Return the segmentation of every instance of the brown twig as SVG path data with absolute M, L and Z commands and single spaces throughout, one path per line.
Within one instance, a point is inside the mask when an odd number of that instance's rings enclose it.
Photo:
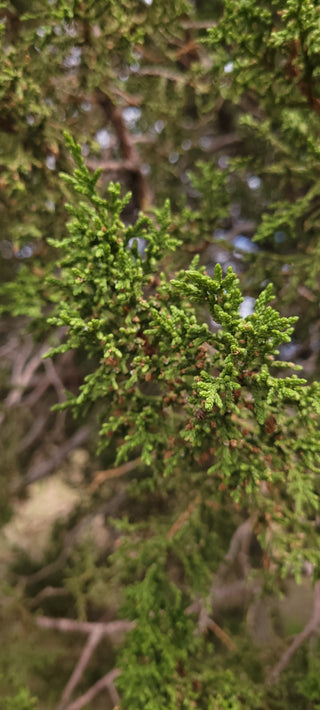
M 185 20 L 187 21 L 182 21 L 181 25 L 183 29 L 210 29 L 211 27 L 215 27 L 217 26 L 217 22 L 209 20 L 198 20 L 200 21 L 192 20 Z
M 236 645 L 226 632 L 210 617 L 203 606 L 201 606 L 199 618 L 199 628 L 202 633 L 206 633 L 208 629 L 212 630 L 213 632 L 229 650 L 233 651 L 236 650 Z
M 144 66 L 139 68 L 139 75 L 150 76 L 158 77 L 166 79 L 174 83 L 179 84 L 186 86 L 192 84 L 194 81 L 182 73 L 171 71 L 159 66 Z
M 314 595 L 314 604 L 312 616 L 310 620 L 299 634 L 297 634 L 291 644 L 282 655 L 278 662 L 274 667 L 268 677 L 267 682 L 271 684 L 276 682 L 281 672 L 286 668 L 294 654 L 303 643 L 314 633 L 319 633 L 320 615 L 320 581 L 315 582 Z
M 138 466 L 141 462 L 141 456 L 131 461 L 127 462 L 117 467 L 106 470 L 98 471 L 94 474 L 94 479 L 89 488 L 89 492 L 95 492 L 99 486 L 107 480 L 113 479 L 124 475 L 132 470 Z
M 306 81 L 303 77 L 301 69 L 295 64 L 295 61 L 298 57 L 301 44 L 300 39 L 297 39 L 292 42 L 290 57 L 286 67 L 286 79 L 297 79 L 297 85 L 300 92 L 307 100 L 310 107 L 320 116 L 320 99 L 315 96 L 313 92 L 313 87 L 311 81 Z
M 100 105 L 105 114 L 107 121 L 111 121 L 118 139 L 119 147 L 121 156 L 124 162 L 131 165 L 130 171 L 132 172 L 135 178 L 135 196 L 139 209 L 143 209 L 150 203 L 150 193 L 144 176 L 141 170 L 141 164 L 139 154 L 124 120 L 122 113 L 122 108 L 118 107 L 110 96 L 97 88 L 94 96 L 96 103 Z
M 174 536 L 181 528 L 184 524 L 191 516 L 195 508 L 199 505 L 200 501 L 200 494 L 195 499 L 195 500 L 191 502 L 185 511 L 183 511 L 167 533 L 167 539 L 172 539 Z

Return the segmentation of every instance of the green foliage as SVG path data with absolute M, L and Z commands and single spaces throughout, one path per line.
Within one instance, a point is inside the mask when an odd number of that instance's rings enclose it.
M 36 702 L 35 698 L 32 698 L 28 690 L 22 688 L 16 695 L 15 697 L 8 698 L 4 698 L 4 710 L 36 710 Z
M 76 166 L 73 177 L 63 176 L 80 196 L 67 205 L 72 218 L 68 224 L 69 235 L 51 244 L 63 254 L 44 284 L 53 304 L 48 319 L 49 326 L 67 326 L 66 342 L 48 352 L 49 357 L 72 348 L 88 353 L 92 367 L 78 393 L 59 406 L 75 412 L 96 412 L 100 422 L 100 451 L 111 445 L 117 451 L 116 464 L 141 451 L 142 461 L 149 466 L 148 485 L 163 494 L 181 484 L 184 500 L 190 504 L 196 490 L 203 505 L 209 502 L 228 508 L 234 501 L 259 518 L 259 539 L 269 557 L 284 577 L 289 571 L 299 578 L 303 564 L 307 559 L 318 569 L 319 555 L 315 542 L 315 519 L 319 506 L 319 492 L 316 482 L 319 471 L 319 388 L 316 383 L 310 386 L 295 374 L 278 375 L 296 368 L 293 364 L 276 360 L 281 343 L 289 341 L 296 318 L 281 317 L 270 304 L 274 298 L 271 284 L 257 298 L 253 314 L 244 318 L 238 313 L 242 297 L 236 276 L 230 267 L 224 278 L 220 265 L 216 265 L 213 279 L 194 260 L 190 268 L 171 279 L 162 271 L 156 281 L 160 259 L 179 244 L 170 232 L 172 221 L 168 204 L 154 212 L 154 219 L 141 215 L 134 226 L 124 224 L 121 217 L 126 200 L 119 197 L 119 186 L 110 184 L 106 198 L 101 198 L 95 187 L 100 173 L 90 174 L 84 163 L 79 146 L 66 137 Z M 182 596 L 178 584 L 171 582 L 165 571 L 170 562 L 172 513 L 175 517 L 182 506 L 178 496 L 169 516 L 163 516 L 161 536 L 150 519 L 152 538 L 145 540 L 144 526 L 127 528 L 136 552 L 133 566 L 123 547 L 120 552 L 129 583 L 125 613 L 137 621 L 137 627 L 129 636 L 124 651 L 120 684 L 126 705 L 131 710 L 143 703 L 146 708 L 192 707 L 192 683 L 188 672 L 190 700 L 177 675 L 177 663 L 190 663 L 189 655 L 193 653 L 192 625 L 183 610 L 192 599 L 192 587 Z M 184 551 L 184 535 L 177 537 L 172 552 L 189 580 L 206 565 L 200 545 L 191 544 L 187 560 Z M 76 597 L 80 618 L 85 614 L 83 591 L 90 580 L 90 564 L 66 579 L 66 586 Z M 214 332 L 197 316 L 199 306 L 207 310 L 215 325 Z M 224 701 L 226 707 L 243 707 L 236 698 Z M 199 529 L 200 542 L 207 535 Z M 143 250 L 135 241 L 143 239 Z M 186 526 L 193 525 L 190 513 Z M 146 489 L 142 480 L 141 493 Z
M 274 662 L 275 648 L 256 649 L 244 628 L 243 613 L 248 608 L 215 611 L 215 582 L 253 586 L 255 598 L 247 616 L 263 593 L 283 591 L 283 580 L 292 575 L 298 582 L 306 565 L 319 577 L 319 385 L 295 374 L 301 367 L 284 359 L 284 346 L 307 330 L 309 339 L 318 328 L 319 252 L 319 9 L 316 2 L 297 0 L 198 2 L 198 11 L 185 0 L 84 2 L 36 0 L 31 9 L 26 2 L 1 5 L 3 51 L 0 61 L 0 169 L 6 282 L 1 290 L 1 312 L 30 319 L 34 334 L 47 337 L 49 359 L 74 352 L 85 375 L 61 403 L 61 381 L 58 385 L 60 402 L 54 409 L 86 420 L 97 432 L 99 457 L 113 468 L 139 457 L 139 465 L 119 487 L 124 509 L 107 521 L 110 547 L 100 555 L 93 537 L 72 547 L 72 531 L 61 554 L 63 570 L 49 564 L 48 578 L 70 601 L 52 602 L 53 617 L 63 612 L 88 621 L 110 613 L 136 622 L 119 651 L 121 706 L 125 710 L 193 710 L 275 710 L 292 697 L 289 675 L 272 695 L 263 679 Z M 219 230 L 230 257 L 235 255 L 232 240 L 248 220 L 259 248 L 238 271 L 219 258 Z M 118 495 L 117 483 L 97 489 L 85 480 L 84 504 L 74 514 L 81 529 L 84 509 L 108 511 L 109 496 Z M 301 666 L 296 695 L 317 708 L 317 683 L 312 659 L 305 678 Z M 244 549 L 232 560 L 233 536 L 245 520 L 250 520 L 255 551 Z M 5 710 L 34 710 L 34 701 L 25 689 L 6 701 Z M 205 636 L 193 612 L 195 601 L 218 621 Z M 189 262 L 189 252 L 205 249 L 213 246 L 210 269 L 206 257 Z M 241 308 L 246 293 L 256 297 L 252 313 L 243 318 Z M 103 665 L 100 658 L 91 663 L 94 683 Z M 144 182 L 149 172 L 156 207 L 150 208 L 151 194 Z M 34 589 L 43 602 L 41 568 Z M 100 130 L 106 130 L 108 149 L 98 144 Z M 306 313 L 305 298 L 314 305 Z M 215 20 L 206 32 L 206 18 Z
M 229 0 L 224 2 L 223 13 L 217 26 L 209 30 L 206 41 L 214 51 L 215 60 L 213 70 L 223 96 L 237 107 L 239 118 L 237 127 L 243 140 L 244 181 L 252 174 L 258 176 L 261 182 L 255 207 L 258 222 L 255 239 L 263 242 L 267 250 L 262 252 L 255 267 L 255 275 L 275 279 L 274 273 L 279 269 L 282 298 L 297 301 L 297 284 L 304 283 L 314 292 L 318 294 L 318 281 L 314 267 L 318 260 L 318 241 L 316 236 L 319 213 L 319 195 L 317 186 L 319 182 L 318 142 L 319 104 L 318 64 L 320 48 L 319 23 L 319 9 L 316 3 L 308 2 L 271 3 L 236 2 Z M 268 266 L 268 252 L 271 247 L 274 252 L 280 250 L 281 260 L 271 259 Z M 289 279 L 283 284 L 281 277 L 281 266 L 284 262 Z M 252 113 L 246 110 L 251 100 L 255 106 Z M 243 218 L 248 207 L 243 200 Z M 278 237 L 281 241 L 281 247 L 277 246 Z M 294 247 L 296 257 L 291 253 Z

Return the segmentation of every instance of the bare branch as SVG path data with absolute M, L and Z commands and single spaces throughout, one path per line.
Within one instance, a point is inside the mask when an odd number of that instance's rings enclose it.
M 246 576 L 249 568 L 248 553 L 249 546 L 256 518 L 251 516 L 238 527 L 232 537 L 228 552 L 225 557 L 225 560 L 220 567 L 217 574 L 217 577 L 223 578 L 225 575 L 235 563 L 237 561 L 239 563 L 243 577 Z
M 136 623 L 128 620 L 117 620 L 105 623 L 101 622 L 82 622 L 65 618 L 54 618 L 42 616 L 38 616 L 35 621 L 40 628 L 53 629 L 64 632 L 78 632 L 88 634 L 88 638 L 77 664 L 64 690 L 59 704 L 56 710 L 78 710 L 88 703 L 104 688 L 108 689 L 112 702 L 116 705 L 119 701 L 119 697 L 114 686 L 114 680 L 119 675 L 120 671 L 116 668 L 101 679 L 84 694 L 72 703 L 67 705 L 75 688 L 79 683 L 94 651 L 103 636 L 111 637 L 121 635 L 135 628 Z
M 18 453 L 21 454 L 33 444 L 38 438 L 42 433 L 46 426 L 50 417 L 50 412 L 46 412 L 38 416 L 34 421 L 31 427 L 28 432 L 23 438 L 20 442 L 18 448 Z
M 119 696 L 115 688 L 114 683 L 115 679 L 119 676 L 121 672 L 120 669 L 113 669 L 96 683 L 85 693 L 76 700 L 67 706 L 64 710 L 80 710 L 95 698 L 98 693 L 104 689 L 108 689 L 110 697 L 114 706 L 119 704 L 120 700 Z
M 135 628 L 135 623 L 127 620 L 117 620 L 110 622 L 84 622 L 66 618 L 53 618 L 45 616 L 37 616 L 36 621 L 37 625 L 42 628 L 53 629 L 64 632 L 77 632 L 91 634 L 95 631 L 99 631 L 101 636 L 105 635 L 110 636 L 115 634 L 119 634 L 127 632 Z
M 36 607 L 41 601 L 50 598 L 58 596 L 65 596 L 70 595 L 70 591 L 62 587 L 47 586 L 40 591 L 36 596 L 34 596 L 29 605 L 32 608 Z
M 49 458 L 43 460 L 31 467 L 23 480 L 22 485 L 26 486 L 31 484 L 38 480 L 48 477 L 53 472 L 54 472 L 71 451 L 84 443 L 87 439 L 91 429 L 87 426 L 83 426 L 67 441 L 62 444 Z
M 63 710 L 70 699 L 73 691 L 80 681 L 86 668 L 95 649 L 103 636 L 103 632 L 101 628 L 95 626 L 89 635 L 78 662 L 64 690 L 59 704 L 56 710 Z
M 51 359 L 44 360 L 44 365 L 50 384 L 55 388 L 58 398 L 59 402 L 64 402 L 66 398 L 65 388 Z
M 286 668 L 294 654 L 303 643 L 314 633 L 319 633 L 320 615 L 320 581 L 315 582 L 314 597 L 314 604 L 312 617 L 301 632 L 297 634 L 291 644 L 282 655 L 279 661 L 274 667 L 268 677 L 267 682 L 271 684 L 276 682 L 281 672 Z
M 187 85 L 192 84 L 192 80 L 185 74 L 168 70 L 162 67 L 158 66 L 144 66 L 139 68 L 139 75 L 152 76 L 163 78 L 174 83 L 183 85 Z

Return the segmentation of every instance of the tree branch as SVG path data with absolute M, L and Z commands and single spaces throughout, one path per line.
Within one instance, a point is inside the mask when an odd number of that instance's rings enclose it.
M 104 689 L 108 689 L 110 697 L 113 704 L 115 706 L 119 704 L 120 700 L 119 696 L 115 688 L 114 683 L 115 679 L 119 676 L 121 672 L 120 669 L 114 669 L 111 671 L 98 681 L 85 693 L 76 700 L 67 706 L 64 710 L 80 710 L 95 698 L 98 693 Z
M 72 450 L 81 445 L 87 440 L 91 429 L 87 426 L 83 426 L 68 440 L 61 445 L 51 456 L 46 459 L 41 461 L 30 468 L 23 480 L 22 485 L 27 486 L 38 480 L 48 477 L 60 464 Z
M 38 616 L 35 621 L 40 628 L 53 629 L 64 632 L 73 632 L 88 633 L 88 638 L 80 657 L 68 682 L 64 690 L 59 704 L 56 710 L 78 710 L 88 703 L 104 688 L 108 689 L 112 702 L 116 705 L 119 701 L 119 697 L 114 685 L 114 681 L 121 671 L 116 668 L 101 679 L 84 694 L 72 703 L 67 705 L 75 688 L 79 683 L 95 649 L 103 636 L 112 636 L 125 633 L 135 628 L 136 624 L 128 620 L 117 620 L 105 623 L 101 622 L 82 622 L 66 618 L 54 618 L 42 616 Z
M 125 123 L 121 110 L 106 93 L 97 88 L 95 91 L 95 100 L 101 107 L 105 114 L 107 120 L 111 121 L 118 139 L 119 147 L 122 158 L 125 164 L 130 165 L 130 170 L 136 175 L 136 182 L 135 189 L 137 202 L 140 209 L 144 209 L 150 202 L 150 194 L 143 174 L 141 170 L 141 164 L 139 154 Z
M 75 667 L 73 672 L 64 690 L 59 704 L 56 710 L 63 710 L 70 699 L 73 691 L 80 681 L 86 668 L 95 649 L 103 636 L 103 632 L 101 628 L 95 627 L 89 635 L 78 662 Z
M 297 634 L 291 644 L 282 655 L 278 662 L 272 670 L 267 679 L 267 683 L 271 684 L 276 682 L 281 672 L 286 668 L 294 654 L 303 643 L 314 633 L 319 633 L 320 615 L 320 581 L 315 582 L 314 597 L 314 604 L 312 617 L 301 632 Z
M 126 474 L 138 466 L 141 462 L 141 456 L 131 461 L 125 463 L 117 467 L 106 470 L 98 471 L 94 474 L 94 479 L 89 487 L 89 492 L 93 492 L 103 483 L 107 480 L 116 478 Z

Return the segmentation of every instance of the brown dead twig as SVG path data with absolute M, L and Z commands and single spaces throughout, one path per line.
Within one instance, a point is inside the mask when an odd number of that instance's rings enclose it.
M 200 611 L 199 618 L 199 631 L 206 634 L 209 628 L 221 641 L 230 651 L 236 650 L 236 645 L 230 637 L 207 613 L 203 606 Z
M 121 635 L 135 628 L 135 623 L 127 620 L 112 621 L 107 623 L 81 622 L 65 618 L 54 619 L 49 617 L 39 616 L 36 620 L 37 625 L 42 628 L 53 629 L 64 632 L 78 632 L 88 634 L 88 638 L 78 661 L 61 697 L 57 710 L 79 710 L 97 695 L 104 688 L 108 689 L 112 702 L 116 705 L 119 701 L 119 697 L 114 686 L 114 681 L 120 673 L 120 669 L 114 669 L 101 679 L 84 694 L 70 704 L 68 704 L 72 694 L 76 687 L 79 683 L 96 647 L 104 636 L 113 637 Z
M 319 634 L 320 618 L 320 581 L 315 582 L 314 595 L 314 603 L 313 612 L 310 620 L 299 634 L 297 634 L 291 644 L 282 655 L 280 659 L 274 667 L 268 677 L 267 682 L 271 684 L 276 682 L 281 672 L 286 668 L 294 654 L 303 643 L 313 634 Z
M 195 509 L 199 504 L 201 500 L 200 495 L 198 495 L 195 500 L 191 502 L 187 508 L 182 512 L 170 529 L 167 534 L 167 537 L 169 540 L 173 538 L 175 534 L 179 531 L 184 524 L 190 517 Z
M 97 488 L 101 485 L 107 480 L 117 478 L 131 471 L 137 467 L 141 462 L 141 456 L 131 461 L 125 463 L 117 467 L 106 470 L 98 471 L 94 474 L 94 479 L 88 489 L 91 493 L 97 490 Z

